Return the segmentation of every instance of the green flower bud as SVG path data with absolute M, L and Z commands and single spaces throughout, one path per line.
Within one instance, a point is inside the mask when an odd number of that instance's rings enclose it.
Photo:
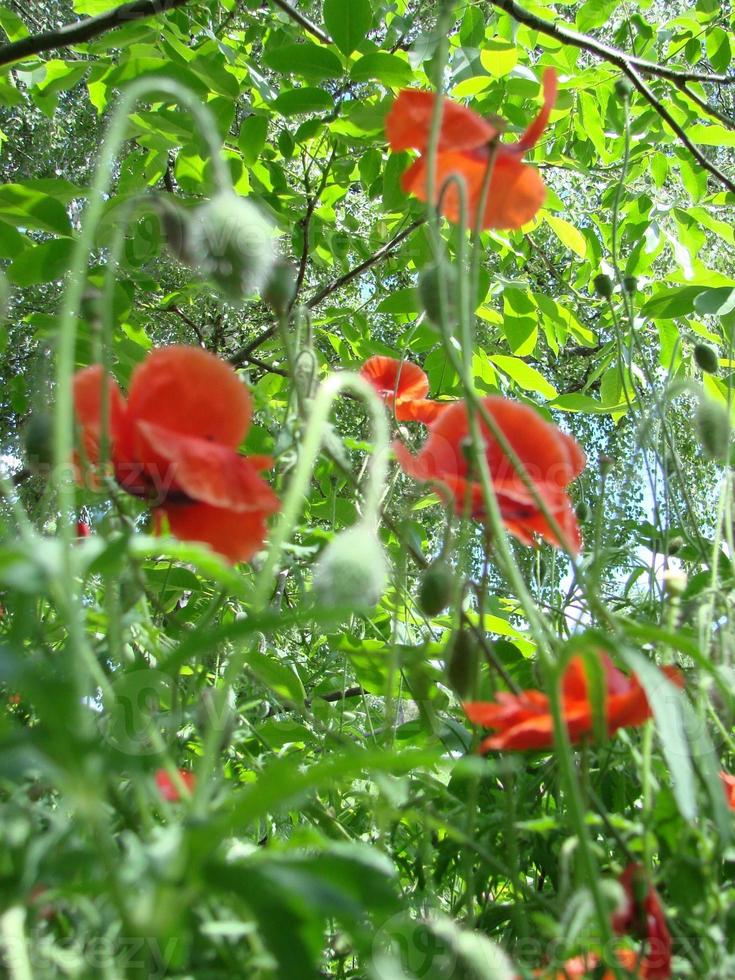
M 479 652 L 477 643 L 471 633 L 460 628 L 452 636 L 447 645 L 445 655 L 447 678 L 450 684 L 460 699 L 464 699 L 470 694 L 476 677 L 479 660 Z
M 432 264 L 425 267 L 420 273 L 418 283 L 419 296 L 428 320 L 434 326 L 441 327 L 442 323 L 441 291 L 443 282 L 447 326 L 454 326 L 458 321 L 457 295 L 458 291 L 458 277 L 456 267 L 447 263 L 440 265 Z
M 359 612 L 366 612 L 373 608 L 387 587 L 389 570 L 386 556 L 375 530 L 363 524 L 359 524 L 340 533 L 329 543 L 320 556 L 314 568 L 313 577 L 313 592 L 318 605 L 328 608 L 344 608 Z
M 694 347 L 694 358 L 696 363 L 701 370 L 710 374 L 715 374 L 719 368 L 719 359 L 717 354 L 711 346 L 703 343 L 697 343 Z
M 270 224 L 254 204 L 230 191 L 221 191 L 214 198 L 196 208 L 191 218 L 189 246 L 196 266 L 204 277 L 209 279 L 227 300 L 237 304 L 245 297 L 263 286 L 273 265 L 274 257 L 272 230 Z
M 627 77 L 621 76 L 616 81 L 614 86 L 617 97 L 622 100 L 628 100 L 633 92 L 634 87 Z
M 611 299 L 613 292 L 613 284 L 611 278 L 605 274 L 599 274 L 594 278 L 593 283 L 596 294 L 600 297 L 606 299 Z
M 442 612 L 449 603 L 452 595 L 453 577 L 452 569 L 446 561 L 440 558 L 425 571 L 420 582 L 418 602 L 419 608 L 428 616 L 435 616 Z
M 667 554 L 672 556 L 677 554 L 685 544 L 684 538 L 680 536 L 676 536 L 669 539 L 667 546 Z
M 29 468 L 34 471 L 40 468 L 51 466 L 54 460 L 53 441 L 53 420 L 50 414 L 43 412 L 34 412 L 25 426 L 23 441 Z
M 727 461 L 730 441 L 730 422 L 728 410 L 723 404 L 703 395 L 698 402 L 695 414 L 695 426 L 700 443 L 705 453 L 710 459 L 723 463 Z
M 297 271 L 292 263 L 281 258 L 273 266 L 261 294 L 263 301 L 268 304 L 276 315 L 280 315 L 286 313 L 290 307 L 296 293 Z
M 589 519 L 590 515 L 590 510 L 589 506 L 585 501 L 581 501 L 576 508 L 576 515 L 579 521 L 583 523 Z
M 662 581 L 664 592 L 668 595 L 674 598 L 680 598 L 685 592 L 688 585 L 688 576 L 684 571 L 676 569 L 668 569 L 663 572 Z
M 636 276 L 632 275 L 628 275 L 623 278 L 623 288 L 627 294 L 631 295 L 638 291 L 638 280 Z
M 180 262 L 190 267 L 195 267 L 195 258 L 192 250 L 191 235 L 192 212 L 182 207 L 171 198 L 161 196 L 155 202 L 163 236 L 168 250 L 173 257 Z

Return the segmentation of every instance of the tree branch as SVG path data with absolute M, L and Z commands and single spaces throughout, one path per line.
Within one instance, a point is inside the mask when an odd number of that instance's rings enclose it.
M 271 0 L 274 6 L 278 7 L 283 11 L 293 20 L 324 44 L 329 44 L 333 43 L 331 37 L 318 26 L 313 23 L 304 15 L 297 10 L 286 0 Z
M 308 308 L 312 309 L 334 292 L 338 290 L 387 257 L 390 253 L 426 221 L 425 217 L 416 220 L 379 249 L 365 261 L 321 289 L 310 298 L 307 303 Z
M 735 84 L 735 75 L 725 75 L 697 72 L 673 68 L 628 54 L 591 37 L 540 17 L 524 9 L 513 0 L 491 0 L 493 5 L 504 11 L 516 20 L 528 26 L 560 41 L 588 51 L 616 65 L 623 71 L 626 64 L 642 74 L 655 75 L 677 83 L 681 81 L 695 81 L 726 85 Z
M 307 197 L 307 207 L 305 215 L 301 222 L 303 233 L 303 245 L 294 293 L 289 309 L 293 307 L 297 301 L 304 281 L 309 254 L 310 242 L 310 227 L 313 214 L 319 202 L 321 195 L 324 191 L 336 153 L 336 148 L 333 148 L 324 168 L 317 188 L 313 195 L 309 195 L 309 182 L 308 177 L 305 173 L 305 181 Z
M 6 65 L 36 54 L 86 42 L 110 30 L 136 20 L 160 15 L 186 4 L 190 0 L 135 0 L 135 2 L 125 4 L 105 14 L 85 19 L 62 27 L 56 30 L 24 38 L 16 42 L 0 45 L 0 66 Z

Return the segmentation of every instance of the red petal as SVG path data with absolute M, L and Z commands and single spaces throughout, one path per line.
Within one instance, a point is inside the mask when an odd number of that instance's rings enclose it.
M 386 133 L 391 148 L 396 152 L 413 148 L 425 153 L 428 143 L 436 95 L 431 92 L 407 89 L 400 92 L 386 118 Z M 438 147 L 440 152 L 446 149 L 472 149 L 488 143 L 497 135 L 496 129 L 476 113 L 460 104 L 444 98 L 442 102 L 442 117 Z
M 76 373 L 73 379 L 73 394 L 75 414 L 81 427 L 85 450 L 89 463 L 96 463 L 98 459 L 101 430 L 102 394 L 104 373 L 102 365 L 93 365 Z M 125 401 L 115 380 L 108 377 L 107 383 L 109 436 L 112 443 L 120 441 L 125 425 L 126 406 Z
M 413 399 L 424 399 L 430 389 L 428 378 L 423 370 L 415 364 L 390 357 L 377 355 L 368 359 L 360 370 L 360 375 L 371 384 L 382 398 L 389 404 L 393 403 L 394 397 L 398 401 Z
M 418 421 L 428 425 L 432 423 L 452 402 L 441 402 L 422 398 L 396 402 L 395 416 L 398 421 Z
M 239 561 L 248 561 L 262 548 L 266 535 L 266 512 L 238 512 L 195 502 L 195 504 L 168 504 L 153 513 L 159 521 L 162 512 L 167 517 L 171 533 L 179 539 L 204 543 L 233 563 Z
M 544 72 L 542 83 L 543 87 L 543 106 L 535 119 L 528 127 L 519 142 L 509 147 L 522 153 L 535 146 L 547 125 L 557 97 L 557 76 L 554 68 L 547 68 Z
M 251 416 L 251 399 L 248 391 L 230 365 L 200 348 L 173 346 L 153 351 L 133 372 L 128 401 L 129 413 L 133 421 L 149 422 L 182 435 L 208 440 L 234 449 L 240 444 L 248 429 Z M 140 462 L 147 463 L 145 456 L 141 455 Z
M 230 448 L 201 439 L 180 435 L 153 424 L 140 422 L 137 429 L 152 453 L 164 460 L 164 468 L 155 472 L 152 466 L 145 471 L 161 494 L 163 503 L 168 492 L 180 490 L 194 500 L 239 512 L 260 511 L 270 514 L 279 510 L 278 498 L 247 457 L 241 456 Z

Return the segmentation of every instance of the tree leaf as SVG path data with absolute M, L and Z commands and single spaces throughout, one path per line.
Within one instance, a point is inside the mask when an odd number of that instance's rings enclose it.
M 357 48 L 367 35 L 372 23 L 373 14 L 370 0 L 324 0 L 323 9 L 323 14 L 325 25 L 335 44 L 347 57 Z

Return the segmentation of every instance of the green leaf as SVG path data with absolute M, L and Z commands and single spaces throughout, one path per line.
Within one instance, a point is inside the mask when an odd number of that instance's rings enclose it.
M 327 110 L 333 108 L 334 102 L 332 97 L 326 90 L 310 87 L 304 87 L 283 92 L 272 103 L 273 108 L 285 116 L 289 116 Z
M 323 9 L 323 14 L 325 25 L 335 44 L 348 57 L 360 44 L 366 36 L 372 24 L 373 14 L 370 0 L 324 0 Z
M 263 62 L 271 69 L 286 74 L 298 74 L 310 80 L 317 81 L 336 78 L 340 77 L 343 71 L 342 65 L 338 57 L 329 49 L 308 41 L 300 43 L 288 44 L 267 51 L 263 58 Z
M 641 314 L 652 319 L 664 319 L 691 314 L 694 310 L 694 300 L 704 289 L 700 286 L 681 286 L 679 287 L 667 287 L 657 293 L 645 303 L 641 310 Z
M 701 315 L 707 315 L 725 316 L 735 309 L 735 288 L 724 287 L 705 289 L 696 296 L 694 302 L 694 310 Z
M 7 276 L 10 282 L 19 286 L 27 286 L 56 281 L 63 278 L 68 268 L 74 244 L 73 239 L 63 238 L 44 242 L 26 249 L 23 253 L 16 258 L 7 270 Z
M 29 30 L 23 21 L 11 10 L 4 4 L 0 6 L 0 26 L 7 36 L 8 42 L 15 42 L 29 36 Z
M 387 87 L 400 87 L 410 85 L 414 80 L 413 72 L 409 64 L 398 56 L 382 52 L 377 52 L 363 56 L 353 66 L 350 74 L 353 81 L 365 81 L 374 78 Z
M 556 390 L 541 374 L 537 369 L 528 364 L 520 358 L 506 355 L 490 355 L 490 359 L 502 372 L 506 374 L 524 391 L 535 391 L 549 399 L 556 398 L 558 394 Z
M 706 34 L 706 46 L 707 56 L 715 72 L 724 73 L 729 66 L 731 61 L 731 47 L 728 33 L 720 27 L 710 27 Z
M 252 166 L 258 159 L 266 142 L 268 126 L 268 117 L 264 115 L 258 115 L 252 114 L 243 121 L 238 139 L 238 145 L 242 153 L 243 161 L 246 166 Z
M 24 185 L 16 184 L 7 184 L 0 187 L 0 219 L 17 228 L 43 231 L 61 235 L 68 235 L 71 230 L 70 222 L 65 207 L 51 196 Z
M 580 31 L 585 32 L 603 25 L 607 24 L 612 16 L 618 8 L 618 0 L 587 0 L 578 11 L 576 17 L 576 25 Z
M 518 62 L 518 51 L 516 47 L 503 39 L 495 38 L 484 42 L 480 55 L 480 60 L 483 67 L 488 73 L 496 78 L 506 77 Z
M 546 221 L 563 244 L 565 245 L 582 259 L 586 257 L 587 247 L 587 243 L 585 237 L 574 226 L 564 219 L 555 215 L 547 214 L 544 216 Z

